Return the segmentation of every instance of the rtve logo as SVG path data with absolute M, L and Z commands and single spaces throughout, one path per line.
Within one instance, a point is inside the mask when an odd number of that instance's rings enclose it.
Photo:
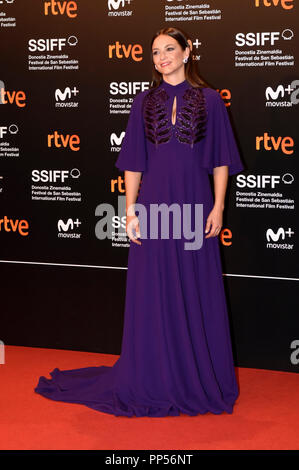
M 68 147 L 73 151 L 78 151 L 80 148 L 79 143 L 80 145 L 80 140 L 79 136 L 75 134 L 73 135 L 66 134 L 65 136 L 62 134 L 58 134 L 58 132 L 54 130 L 54 134 L 48 134 L 47 140 L 47 144 L 49 148 L 53 147 L 59 148 L 63 147 L 64 148 Z
M 69 18 L 73 18 L 77 17 L 77 5 L 76 1 L 58 1 L 52 0 L 50 1 L 45 1 L 44 4 L 44 14 L 47 15 L 51 14 L 54 15 L 58 15 L 58 14 L 62 15 L 66 14 Z
M 226 107 L 232 106 L 231 105 L 231 93 L 229 89 L 217 89 L 215 90 L 219 93 L 223 100 Z
M 0 219 L 0 232 L 13 232 L 17 233 L 22 236 L 27 236 L 29 232 L 28 233 L 29 224 L 27 220 L 21 219 L 23 220 L 15 219 L 17 220 L 10 219 L 6 216 L 4 216 L 3 219 Z
M 116 41 L 115 44 L 110 44 L 108 47 L 108 58 L 111 59 L 115 58 L 120 59 L 126 58 L 125 59 L 131 58 L 135 61 L 138 62 L 143 60 L 142 53 L 143 55 L 143 49 L 141 45 L 139 44 L 130 44 L 127 46 L 124 44 L 119 43 L 119 41 Z M 139 58 L 138 55 L 142 55 Z
M 28 48 L 30 52 L 34 52 L 39 51 L 41 52 L 46 51 L 61 50 L 68 45 L 71 46 L 76 46 L 78 42 L 77 36 L 70 36 L 67 38 L 52 38 L 42 39 L 44 38 L 38 39 L 29 39 L 28 44 Z
M 24 91 L 18 90 L 20 91 L 14 91 L 16 90 L 9 91 L 4 89 L 4 86 L 0 86 L 0 104 L 14 104 L 19 107 L 25 107 L 26 105 L 26 95 Z
M 272 150 L 276 151 L 281 150 L 285 155 L 290 155 L 294 153 L 293 146 L 294 148 L 294 140 L 290 137 L 283 137 L 279 136 L 276 140 L 274 136 L 269 136 L 266 131 L 262 136 L 256 136 L 256 150 L 258 151 L 262 149 L 262 148 L 267 151 L 272 151 Z
M 256 7 L 264 6 L 268 7 L 275 6 L 273 7 L 281 6 L 283 9 L 288 10 L 292 9 L 294 5 L 293 4 L 293 0 L 254 0 L 255 6 Z
M 231 246 L 232 244 L 232 232 L 231 230 L 227 228 L 223 228 L 220 232 L 219 237 L 221 243 L 225 246 Z

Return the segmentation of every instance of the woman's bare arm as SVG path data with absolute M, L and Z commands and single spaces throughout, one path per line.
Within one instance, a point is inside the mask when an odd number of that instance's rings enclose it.
M 223 221 L 223 213 L 225 202 L 225 197 L 228 179 L 228 166 L 222 166 L 213 168 L 214 190 L 214 205 L 207 219 L 205 233 L 211 232 L 204 238 L 208 238 L 216 236 L 220 233 Z
M 140 236 L 140 231 L 139 222 L 135 212 L 134 204 L 135 204 L 137 198 L 142 172 L 137 172 L 125 170 L 125 178 L 126 200 L 126 231 L 130 239 L 135 243 L 141 245 L 141 242 L 135 238 L 132 229 L 134 228 L 136 232 L 137 236 Z
M 216 167 L 213 169 L 214 189 L 215 200 L 214 201 L 214 206 L 220 208 L 224 210 L 225 201 L 225 197 L 228 179 L 228 166 L 219 166 L 221 167 Z
M 126 215 L 135 215 L 134 207 L 137 197 L 141 178 L 142 172 L 128 171 L 127 170 L 123 173 L 125 173 L 125 178 L 126 200 Z

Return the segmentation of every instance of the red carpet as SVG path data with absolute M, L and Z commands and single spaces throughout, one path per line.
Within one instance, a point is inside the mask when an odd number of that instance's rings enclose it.
M 81 352 L 10 346 L 5 346 L 5 364 L 0 365 L 1 386 L 0 391 L 0 450 L 91 450 L 110 449 L 114 450 L 141 449 L 230 450 L 299 450 L 299 374 L 292 373 L 242 368 L 236 369 L 240 390 L 240 394 L 232 415 L 225 414 L 219 415 L 208 414 L 191 417 L 183 415 L 179 417 L 154 418 L 118 417 L 95 411 L 79 404 L 71 404 L 53 401 L 34 393 L 40 374 L 50 378 L 48 373 L 56 367 L 63 370 L 102 365 L 113 365 L 118 356 Z

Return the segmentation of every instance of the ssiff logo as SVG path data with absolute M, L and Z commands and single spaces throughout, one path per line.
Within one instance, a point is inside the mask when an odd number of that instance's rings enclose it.
M 55 51 L 56 49 L 60 51 L 66 46 L 70 46 L 72 47 L 78 45 L 78 38 L 73 35 L 66 38 L 50 38 L 28 39 L 28 49 L 30 52 L 34 52 L 38 51 L 42 52 L 47 51 Z
M 1 126 L 0 129 L 0 139 L 5 138 L 3 137 L 7 134 L 13 134 L 11 135 L 17 134 L 19 130 L 17 125 L 16 124 L 12 124 L 8 127 L 6 126 Z
M 281 32 L 279 31 L 250 32 L 246 33 L 240 32 L 236 34 L 235 39 L 235 44 L 240 47 L 245 46 L 264 46 L 268 44 L 273 45 L 282 38 L 287 41 L 291 40 L 294 36 L 293 30 L 286 29 Z

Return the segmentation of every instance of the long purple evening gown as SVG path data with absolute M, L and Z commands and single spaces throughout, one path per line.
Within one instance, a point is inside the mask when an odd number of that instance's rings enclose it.
M 112 367 L 102 366 L 60 371 L 57 367 L 50 373 L 51 379 L 40 377 L 35 392 L 53 400 L 82 404 L 99 411 L 116 415 L 154 417 L 203 414 L 209 412 L 216 414 L 224 412 L 231 413 L 239 392 L 235 375 L 218 237 L 204 238 L 200 249 L 184 249 L 186 238 L 155 238 L 145 237 L 145 232 L 140 224 L 142 246 L 130 241 L 126 289 L 123 338 L 120 357 Z M 219 93 L 211 88 L 194 88 L 186 80 L 174 86 L 162 81 L 158 87 L 138 93 L 134 99 L 120 153 L 116 165 L 119 170 L 143 171 L 141 187 L 137 202 L 148 208 L 150 203 L 162 204 L 203 204 L 203 231 L 207 217 L 213 206 L 213 194 L 209 177 L 214 167 L 228 165 L 230 175 L 238 173 L 243 169 L 225 105 Z M 172 123 L 172 106 L 175 95 L 177 99 L 176 121 Z

